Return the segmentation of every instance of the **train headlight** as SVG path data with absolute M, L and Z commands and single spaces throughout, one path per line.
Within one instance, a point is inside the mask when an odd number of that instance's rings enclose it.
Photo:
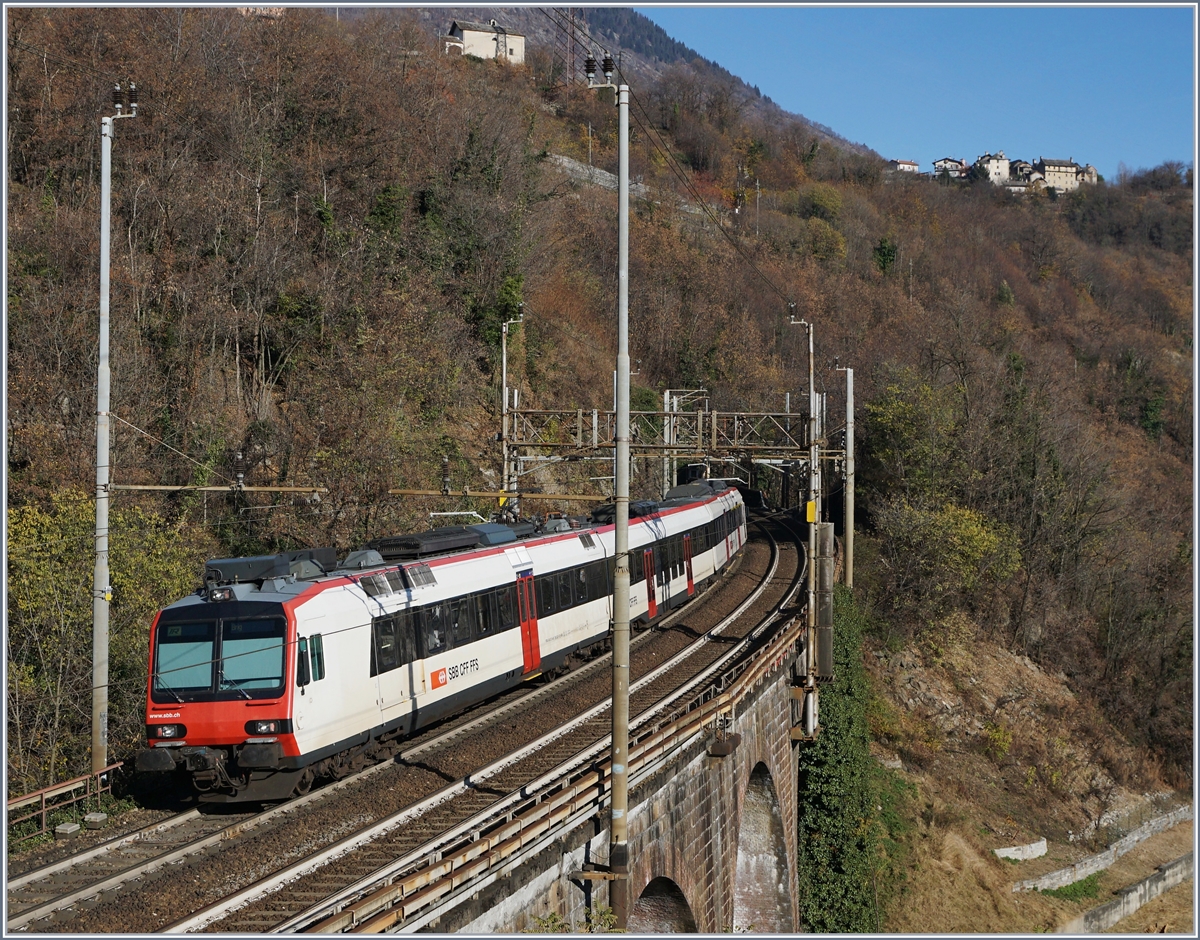
M 208 600 L 211 602 L 219 602 L 228 601 L 233 599 L 233 591 L 231 587 L 214 587 L 208 588 Z
M 245 727 L 247 734 L 257 735 L 276 734 L 281 731 L 281 722 L 275 718 L 271 720 L 253 720 L 246 723 Z
M 169 724 L 165 725 L 147 725 L 147 734 L 148 738 L 172 739 L 185 737 L 186 733 L 186 727 L 180 724 Z

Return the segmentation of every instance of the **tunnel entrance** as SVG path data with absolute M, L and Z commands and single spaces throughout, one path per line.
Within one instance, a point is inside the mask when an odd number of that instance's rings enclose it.
M 784 933 L 794 932 L 787 851 L 781 811 L 772 778 L 765 764 L 759 763 L 753 770 L 745 797 L 739 827 L 734 898 L 733 932 Z
M 652 880 L 645 888 L 629 915 L 627 929 L 631 934 L 656 933 L 697 933 L 697 926 L 688 901 L 676 883 L 669 878 L 659 877 Z

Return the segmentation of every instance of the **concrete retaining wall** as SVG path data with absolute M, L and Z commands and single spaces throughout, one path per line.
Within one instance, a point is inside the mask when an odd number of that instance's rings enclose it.
M 1143 905 L 1194 875 L 1194 853 L 1190 852 L 1165 865 L 1159 866 L 1157 873 L 1150 876 L 1135 884 L 1120 890 L 1116 899 L 1087 912 L 1058 929 L 1057 933 L 1091 933 L 1104 931 L 1135 912 Z
M 1099 853 L 1085 858 L 1071 866 L 1040 877 L 1015 883 L 1013 887 L 1014 892 L 1061 888 L 1081 880 L 1094 873 L 1105 869 L 1143 840 L 1171 828 L 1180 822 L 1192 818 L 1192 806 L 1186 806 L 1148 822 Z
M 1047 853 L 1047 840 L 1044 838 L 1034 843 L 1006 848 L 998 848 L 993 850 L 998 857 L 1022 860 L 1027 860 L 1039 857 Z

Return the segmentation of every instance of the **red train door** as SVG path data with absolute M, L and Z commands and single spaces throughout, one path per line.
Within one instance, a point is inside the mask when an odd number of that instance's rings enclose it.
M 647 589 L 648 607 L 648 615 L 651 620 L 657 616 L 657 603 L 656 598 L 654 552 L 648 548 L 644 553 L 644 561 L 643 565 Z
M 683 546 L 684 562 L 687 580 L 687 593 L 689 597 L 695 595 L 695 589 L 693 573 L 692 554 L 691 538 L 690 534 L 683 535 Z
M 534 579 L 531 572 L 518 577 L 517 582 L 518 610 L 522 642 L 524 666 L 524 673 L 528 674 L 538 669 L 541 661 L 534 590 Z

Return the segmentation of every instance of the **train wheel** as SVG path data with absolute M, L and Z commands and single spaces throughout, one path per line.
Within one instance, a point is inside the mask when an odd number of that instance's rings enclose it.
M 297 782 L 295 788 L 296 795 L 304 795 L 310 792 L 311 788 L 316 776 L 312 768 L 308 767 L 303 772 Z

